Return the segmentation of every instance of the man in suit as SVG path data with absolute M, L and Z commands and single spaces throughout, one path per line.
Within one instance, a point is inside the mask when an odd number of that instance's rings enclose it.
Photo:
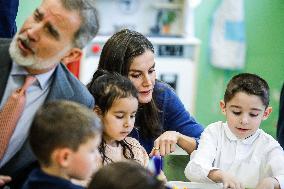
M 282 147 L 283 149 L 284 147 L 284 84 L 283 84 L 280 97 L 279 110 L 279 116 L 277 126 L 277 139 L 280 144 Z
M 24 23 L 21 29 L 17 32 L 12 41 L 5 39 L 0 39 L 0 55 L 1 59 L 0 64 L 0 110 L 2 109 L 12 92 L 21 87 L 27 75 L 35 75 L 36 81 L 26 90 L 26 101 L 24 109 L 13 133 L 9 141 L 7 149 L 0 161 L 0 186 L 8 185 L 12 188 L 19 188 L 30 169 L 35 161 L 34 157 L 27 141 L 28 132 L 34 115 L 36 111 L 44 102 L 61 99 L 69 100 L 78 102 L 87 106 L 92 109 L 94 105 L 94 100 L 87 90 L 66 68 L 62 63 L 67 64 L 79 60 L 82 52 L 82 47 L 95 36 L 98 30 L 98 22 L 95 8 L 92 4 L 92 0 L 43 0 L 42 4 L 33 13 Z

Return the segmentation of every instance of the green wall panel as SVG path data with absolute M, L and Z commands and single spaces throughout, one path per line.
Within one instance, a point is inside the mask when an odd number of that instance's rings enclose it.
M 20 0 L 19 3 L 18 13 L 17 16 L 16 21 L 18 29 L 20 29 L 20 28 L 27 17 L 31 15 L 31 14 L 34 10 L 42 1 L 43 0 Z
M 220 1 L 221 0 L 203 0 L 201 5 L 197 8 L 195 22 L 196 34 L 202 41 L 200 61 L 198 67 L 198 85 L 196 107 L 196 116 L 197 120 L 206 125 L 216 121 L 225 119 L 220 110 L 219 105 L 219 100 L 222 99 L 226 84 L 232 76 L 240 72 L 250 72 L 258 74 L 269 82 L 271 90 L 271 105 L 274 110 L 268 120 L 264 121 L 261 127 L 267 132 L 275 137 L 276 126 L 278 115 L 280 90 L 283 82 L 284 82 L 284 66 L 283 62 L 284 58 L 284 4 L 282 0 L 245 0 L 245 18 L 246 26 L 247 48 L 246 67 L 242 70 L 238 71 L 228 71 L 215 68 L 210 65 L 209 50 L 209 38 L 212 19 L 212 15 Z

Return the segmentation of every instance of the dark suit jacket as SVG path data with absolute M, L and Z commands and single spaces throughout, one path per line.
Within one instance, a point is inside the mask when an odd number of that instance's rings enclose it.
M 277 126 L 277 139 L 280 144 L 284 150 L 284 84 L 283 84 L 280 97 L 280 101 L 279 105 L 280 103 L 279 110 L 279 116 Z
M 50 91 L 45 101 L 49 101 L 62 99 L 67 100 L 74 101 L 85 105 L 90 108 L 94 108 L 94 99 L 88 91 L 86 87 L 69 72 L 63 64 L 59 64 L 56 69 L 54 73 L 54 78 L 51 85 Z M 37 161 L 36 160 L 31 150 L 27 140 L 23 146 L 10 161 L 1 168 L 0 169 L 0 175 L 7 175 L 12 176 L 13 182 L 10 183 L 11 188 L 19 188 L 22 179 L 23 179 L 33 166 L 30 166 Z M 0 54 L 1 58 L 0 63 L 0 100 L 1 102 L 4 93 L 11 68 L 12 62 L 8 51 L 10 40 L 6 39 L 0 39 Z
M 18 10 L 19 0 L 10 0 L 8 1 L 4 0 L 0 0 L 0 37 L 4 37 L 8 38 L 11 37 L 15 34 L 17 29 L 16 24 L 16 18 Z

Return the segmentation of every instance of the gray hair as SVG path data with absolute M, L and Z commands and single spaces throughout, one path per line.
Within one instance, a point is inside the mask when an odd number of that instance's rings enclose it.
M 98 18 L 97 11 L 94 4 L 95 0 L 61 0 L 63 7 L 67 9 L 68 10 L 74 11 L 78 11 L 81 18 L 81 23 L 80 27 L 74 36 L 74 46 L 80 48 L 82 48 L 90 41 L 95 37 L 98 31 L 99 27 L 99 23 Z

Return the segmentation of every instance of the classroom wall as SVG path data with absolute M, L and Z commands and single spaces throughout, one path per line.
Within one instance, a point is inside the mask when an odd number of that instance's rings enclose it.
M 31 0 L 33 1 L 27 0 L 19 0 L 19 4 L 18 13 L 16 19 L 17 26 L 18 30 L 19 30 L 26 18 L 31 15 L 31 14 L 37 6 L 39 6 L 42 0 Z
M 196 100 L 196 117 L 198 121 L 206 125 L 217 120 L 224 120 L 224 117 L 221 113 L 219 106 L 219 102 L 223 97 L 226 84 L 233 75 L 242 72 L 249 72 L 258 74 L 266 80 L 270 86 L 271 92 L 271 104 L 273 108 L 273 112 L 268 120 L 264 121 L 261 127 L 270 134 L 275 136 L 276 130 L 276 125 L 278 117 L 280 90 L 284 81 L 284 0 L 244 0 L 245 4 L 245 17 L 246 27 L 247 49 L 246 65 L 244 70 L 238 71 L 228 71 L 215 68 L 210 65 L 209 52 L 209 35 L 212 19 L 212 15 L 217 6 L 222 1 L 218 0 L 203 0 L 200 6 L 196 9 L 195 16 L 196 36 L 202 40 L 201 54 L 198 69 L 198 87 Z
M 197 92 L 195 116 L 198 121 L 206 126 L 210 123 L 219 120 L 223 120 L 224 118 L 220 111 L 219 102 L 222 98 L 225 89 L 225 85 L 232 76 L 240 72 L 249 72 L 256 73 L 268 81 L 271 89 L 271 104 L 273 108 L 273 112 L 268 120 L 262 123 L 262 128 L 275 137 L 275 125 L 277 124 L 280 89 L 284 80 L 284 0 L 244 0 L 245 4 L 246 37 L 247 39 L 247 58 L 245 69 L 238 72 L 234 71 L 228 71 L 215 68 L 210 65 L 208 44 L 212 15 L 217 6 L 221 0 L 204 0 L 196 10 L 195 15 L 195 22 L 196 36 L 202 40 L 200 59 L 198 66 Z M 41 0 L 35 0 L 31 1 L 25 0 L 20 0 L 20 4 L 17 19 L 18 29 L 22 25 L 23 21 L 30 15 L 34 8 L 40 4 Z

